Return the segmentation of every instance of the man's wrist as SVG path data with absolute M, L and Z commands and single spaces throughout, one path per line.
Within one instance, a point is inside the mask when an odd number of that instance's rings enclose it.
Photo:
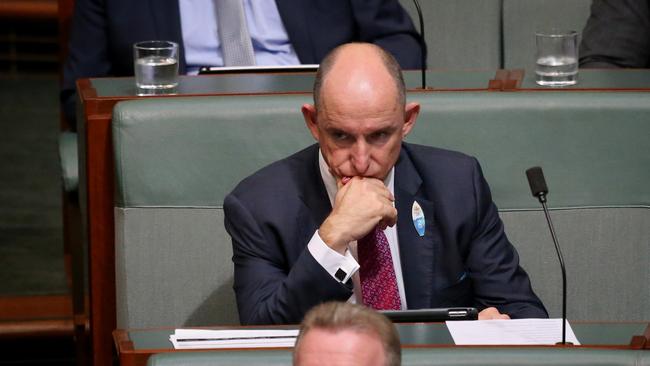
M 330 224 L 327 219 L 319 229 L 318 228 L 318 233 L 323 242 L 333 250 L 341 254 L 344 254 L 347 248 L 348 241 L 343 238 L 337 231 L 332 229 Z
M 308 250 L 312 256 L 333 278 L 342 283 L 347 285 L 350 279 L 359 268 L 359 265 L 347 248 L 344 254 L 338 253 L 328 246 L 322 239 L 316 230 L 307 246 Z

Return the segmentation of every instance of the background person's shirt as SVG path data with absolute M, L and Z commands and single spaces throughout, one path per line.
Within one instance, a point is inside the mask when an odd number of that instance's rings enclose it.
M 197 74 L 200 66 L 223 66 L 223 61 L 218 30 L 215 2 L 220 0 L 179 0 L 179 6 L 187 74 Z M 274 0 L 244 0 L 244 9 L 257 65 L 296 65 L 301 63 L 292 46 Z

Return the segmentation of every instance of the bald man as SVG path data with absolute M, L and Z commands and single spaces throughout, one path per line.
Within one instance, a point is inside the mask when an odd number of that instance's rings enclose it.
M 399 66 L 391 55 L 375 45 L 356 43 L 338 47 L 324 59 L 317 74 L 314 87 L 314 104 L 303 105 L 302 112 L 307 126 L 318 143 L 264 168 L 242 181 L 224 200 L 225 226 L 232 238 L 235 272 L 234 285 L 242 324 L 271 324 L 298 323 L 311 307 L 327 300 L 362 302 L 377 308 L 406 309 L 459 306 L 474 306 L 481 310 L 480 318 L 547 317 L 546 309 L 532 290 L 527 275 L 520 266 L 516 251 L 507 238 L 477 160 L 460 153 L 402 142 L 415 124 L 420 108 L 417 103 L 406 103 L 404 84 Z M 384 245 L 374 255 L 388 274 L 370 287 L 360 278 L 378 263 L 358 261 L 361 251 L 367 251 L 370 245 Z M 389 300 L 378 305 L 367 298 L 371 292 Z

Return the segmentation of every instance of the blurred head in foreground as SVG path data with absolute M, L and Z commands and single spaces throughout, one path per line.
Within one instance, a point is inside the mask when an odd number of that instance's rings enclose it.
M 307 313 L 301 325 L 300 331 L 294 350 L 293 364 L 298 366 L 328 365 L 333 366 L 354 365 L 358 366 L 371 365 L 400 366 L 401 362 L 401 351 L 399 337 L 395 327 L 385 316 L 365 306 L 341 302 L 328 302 L 315 307 Z

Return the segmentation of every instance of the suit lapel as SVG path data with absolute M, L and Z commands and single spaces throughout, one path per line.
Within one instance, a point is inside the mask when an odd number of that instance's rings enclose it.
M 332 210 L 328 195 L 321 176 L 318 159 L 319 149 L 317 143 L 310 148 L 306 152 L 303 156 L 305 161 L 300 165 L 306 168 L 297 172 L 299 181 L 306 183 L 300 185 L 301 189 L 300 197 L 309 210 L 312 220 L 316 226 L 312 231 L 319 227 Z
M 317 63 L 312 41 L 310 36 L 308 20 L 311 19 L 309 6 L 309 2 L 302 0 L 276 0 L 276 4 L 281 18 L 287 32 L 290 41 L 301 62 L 307 64 Z
M 394 187 L 398 217 L 397 230 L 399 243 L 401 264 L 408 307 L 412 309 L 430 307 L 435 278 L 434 277 L 434 259 L 436 245 L 440 243 L 440 234 L 435 225 L 434 204 L 422 193 L 422 179 L 412 163 L 406 151 L 403 147 L 395 169 L 395 178 Z M 411 212 L 414 201 L 418 203 L 422 208 L 425 218 L 425 233 L 423 237 L 419 236 L 414 226 Z
M 156 37 L 160 40 L 168 40 L 176 42 L 179 44 L 179 73 L 184 74 L 186 65 L 185 63 L 184 48 L 182 36 L 182 31 L 180 19 L 180 13 L 178 0 L 149 0 L 149 6 L 155 27 Z

